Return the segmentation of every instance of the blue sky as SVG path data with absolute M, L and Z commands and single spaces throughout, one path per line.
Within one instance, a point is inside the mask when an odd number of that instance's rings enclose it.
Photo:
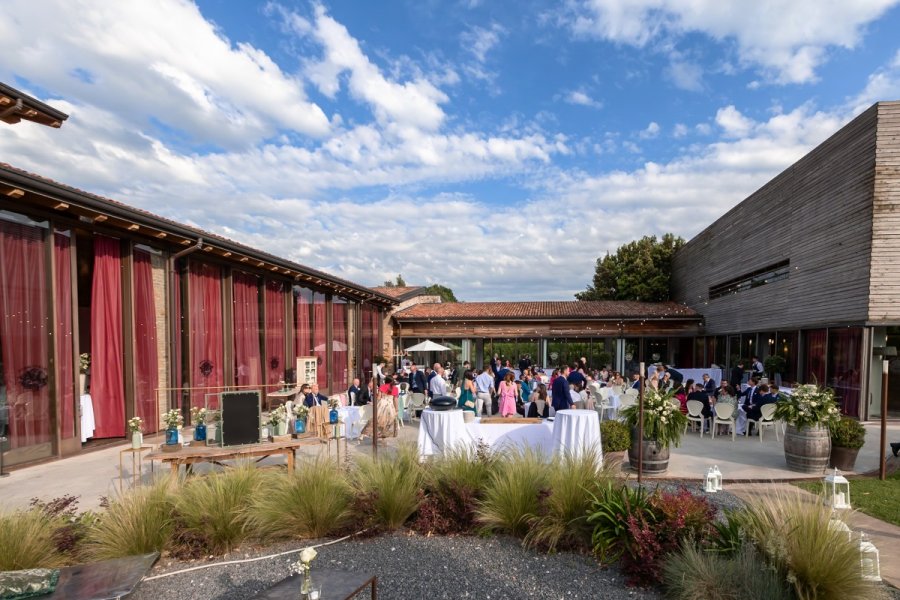
M 464 300 L 567 299 L 589 283 L 597 257 L 636 237 L 669 232 L 691 237 L 875 101 L 900 99 L 900 0 L 716 2 L 712 0 L 625 0 L 401 2 L 233 2 L 224 0 L 132 2 L 8 0 L 0 17 L 0 76 L 72 115 L 60 131 L 24 124 L 0 129 L 0 160 L 222 234 L 364 284 L 376 285 L 400 272 L 409 283 L 450 285 Z

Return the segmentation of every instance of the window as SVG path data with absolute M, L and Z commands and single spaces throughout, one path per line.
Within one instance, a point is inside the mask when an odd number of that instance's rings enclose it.
M 709 298 L 710 300 L 737 293 L 786 279 L 789 277 L 790 260 L 785 260 L 719 284 L 709 288 Z

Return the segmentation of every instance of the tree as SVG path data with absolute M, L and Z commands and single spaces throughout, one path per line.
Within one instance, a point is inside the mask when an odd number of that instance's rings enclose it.
M 395 282 L 388 280 L 384 282 L 383 287 L 407 287 L 407 285 L 401 274 L 398 274 Z
M 458 302 L 453 291 L 448 287 L 436 284 L 429 286 L 424 290 L 427 295 L 435 295 L 440 296 L 443 302 L 450 302 L 454 303 Z
M 659 240 L 654 236 L 647 236 L 619 247 L 616 252 L 597 259 L 595 272 L 592 283 L 585 291 L 576 294 L 577 300 L 632 300 L 654 302 L 666 301 L 670 299 L 670 292 L 672 261 L 675 252 L 685 244 L 684 239 L 667 233 Z

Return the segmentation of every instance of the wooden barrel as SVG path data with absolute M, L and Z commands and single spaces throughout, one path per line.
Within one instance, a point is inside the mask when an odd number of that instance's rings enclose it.
M 662 448 L 653 440 L 643 440 L 643 472 L 649 474 L 660 474 L 667 471 L 670 457 L 670 452 L 668 447 Z M 632 444 L 628 451 L 629 463 L 632 469 L 637 470 L 639 462 L 638 455 L 638 437 L 637 428 L 632 428 Z
M 820 425 L 798 429 L 788 424 L 785 434 L 784 441 L 785 456 L 788 469 L 799 472 L 823 474 L 828 464 L 831 452 L 831 443 L 829 431 L 827 427 Z

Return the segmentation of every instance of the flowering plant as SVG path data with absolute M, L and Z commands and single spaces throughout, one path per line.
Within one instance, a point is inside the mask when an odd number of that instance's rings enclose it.
M 90 368 L 91 364 L 91 355 L 88 353 L 81 353 L 79 359 L 80 357 L 80 373 L 87 373 Z
M 333 397 L 329 397 L 328 402 L 330 408 L 335 409 L 333 408 L 338 408 L 340 405 L 340 398 L 337 396 L 331 396 Z
M 277 407 L 270 412 L 269 417 L 268 424 L 274 426 L 287 420 L 286 407 L 283 405 Z
M 162 414 L 162 419 L 166 424 L 167 428 L 180 428 L 183 424 L 183 417 L 181 413 L 178 409 L 172 409 Z
M 142 431 L 143 423 L 141 418 L 136 416 L 128 420 L 127 424 L 127 428 L 129 433 L 138 433 Z
M 292 411 L 295 417 L 295 418 L 304 420 L 308 417 L 309 411 L 308 407 L 301 403 L 302 404 L 296 404 L 292 407 Z
M 829 388 L 821 388 L 815 384 L 807 384 L 794 387 L 791 395 L 779 394 L 774 415 L 775 419 L 781 420 L 798 429 L 820 425 L 828 425 L 840 419 L 840 412 L 834 398 L 834 391 Z
M 673 402 L 674 390 L 665 391 L 649 386 L 644 388 L 644 422 L 643 429 L 644 439 L 656 441 L 659 446 L 664 448 L 673 443 L 677 447 L 687 424 L 687 418 Z M 622 414 L 626 423 L 633 428 L 638 426 L 640 405 L 636 404 L 623 409 Z
M 292 571 L 297 574 L 303 576 L 302 590 L 304 593 L 308 592 L 311 586 L 310 563 L 316 558 L 317 554 L 316 550 L 312 547 L 307 547 L 301 551 L 298 562 L 292 564 Z
M 205 423 L 207 419 L 208 413 L 207 409 L 203 407 L 191 407 L 191 417 L 192 423 L 196 424 L 200 424 Z

